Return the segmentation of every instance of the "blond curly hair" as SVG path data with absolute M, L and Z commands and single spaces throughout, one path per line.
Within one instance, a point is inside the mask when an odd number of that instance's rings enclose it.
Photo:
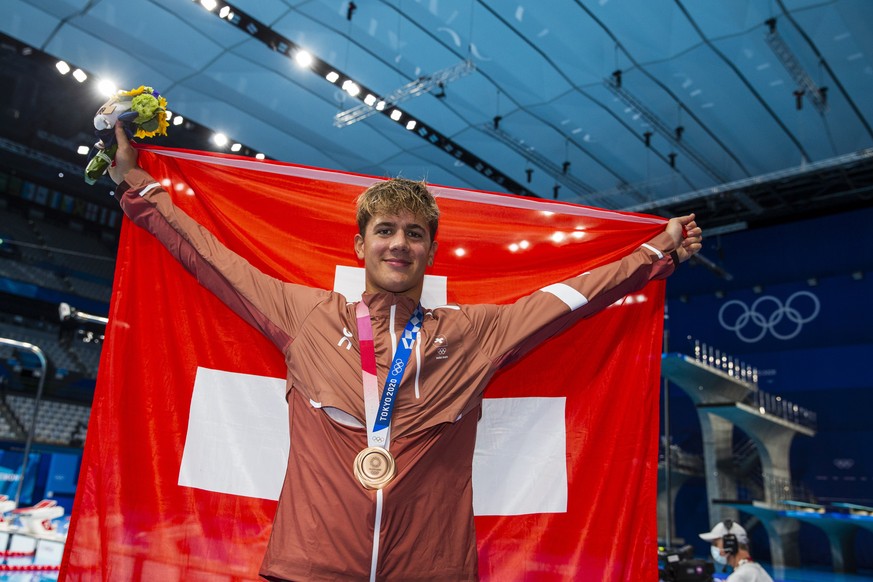
M 394 178 L 375 184 L 366 189 L 357 199 L 357 221 L 360 234 L 364 236 L 367 225 L 372 217 L 380 214 L 385 215 L 393 215 L 407 210 L 414 215 L 423 217 L 427 224 L 432 240 L 434 240 L 437 231 L 440 212 L 434 197 L 428 189 L 426 182 L 399 178 Z

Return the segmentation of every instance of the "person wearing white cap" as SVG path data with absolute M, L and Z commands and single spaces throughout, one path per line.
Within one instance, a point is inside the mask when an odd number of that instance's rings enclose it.
M 757 563 L 752 560 L 749 550 L 749 540 L 746 530 L 740 525 L 729 518 L 716 524 L 710 532 L 699 534 L 699 537 L 711 543 L 711 554 L 716 563 L 732 567 L 733 571 L 726 582 L 773 582 L 771 576 Z

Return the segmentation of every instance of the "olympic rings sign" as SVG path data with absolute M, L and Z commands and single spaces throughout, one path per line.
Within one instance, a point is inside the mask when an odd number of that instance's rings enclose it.
M 404 367 L 404 363 L 402 360 L 398 359 L 394 361 L 392 368 L 392 376 L 396 376 L 400 374 Z
M 719 322 L 726 330 L 734 331 L 739 339 L 748 343 L 758 342 L 769 332 L 778 340 L 789 340 L 795 338 L 800 332 L 804 324 L 813 321 L 820 312 L 820 301 L 814 294 L 808 291 L 797 291 L 787 298 L 784 304 L 774 295 L 766 295 L 756 299 L 749 307 L 745 302 L 738 300 L 727 301 L 721 306 L 718 316 Z M 776 329 L 784 318 L 788 323 Z M 803 305 L 811 300 L 811 305 Z

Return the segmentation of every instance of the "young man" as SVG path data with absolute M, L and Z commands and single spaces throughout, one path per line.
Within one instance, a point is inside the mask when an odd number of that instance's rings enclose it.
M 699 534 L 700 538 L 710 542 L 712 556 L 715 562 L 733 568 L 731 575 L 727 578 L 727 582 L 774 582 L 769 574 L 757 563 L 752 560 L 749 550 L 749 541 L 747 533 L 743 527 L 729 519 L 716 524 L 710 532 Z
M 137 154 L 118 127 L 116 164 L 110 170 L 122 208 L 133 221 L 153 234 L 200 282 L 274 342 L 286 357 L 291 455 L 261 573 L 266 580 L 478 580 L 472 504 L 472 459 L 483 392 L 495 372 L 559 331 L 645 285 L 649 280 L 670 275 L 676 264 L 700 250 L 701 233 L 692 216 L 670 220 L 665 231 L 623 259 L 564 282 L 550 285 L 510 305 L 451 305 L 427 310 L 420 306 L 425 270 L 434 261 L 439 210 L 423 183 L 396 179 L 374 185 L 358 201 L 359 232 L 354 239 L 354 251 L 365 264 L 365 291 L 360 302 L 350 303 L 340 294 L 282 282 L 259 272 L 177 208 L 162 187 L 137 165 Z M 452 346 L 452 360 L 436 357 L 443 343 Z M 349 341 L 335 342 L 340 331 Z

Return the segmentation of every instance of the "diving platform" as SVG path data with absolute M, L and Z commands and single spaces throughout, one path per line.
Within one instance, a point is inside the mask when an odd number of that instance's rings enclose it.
M 671 352 L 662 356 L 662 375 L 687 393 L 697 408 L 703 439 L 704 475 L 706 479 L 710 524 L 729 518 L 738 520 L 737 508 L 747 512 L 749 507 L 762 507 L 777 510 L 780 502 L 792 497 L 789 457 L 791 443 L 796 435 L 815 436 L 815 414 L 780 397 L 758 390 L 756 374 L 746 374 L 746 367 L 735 367 L 732 360 L 725 358 L 694 357 Z M 741 477 L 734 455 L 734 427 L 741 429 L 754 445 L 761 462 L 761 480 L 763 484 L 763 499 L 751 502 L 723 502 L 739 499 L 738 486 Z M 797 520 L 773 514 L 768 521 L 761 520 L 768 533 L 773 564 L 777 567 L 799 565 L 798 536 L 800 524 Z

